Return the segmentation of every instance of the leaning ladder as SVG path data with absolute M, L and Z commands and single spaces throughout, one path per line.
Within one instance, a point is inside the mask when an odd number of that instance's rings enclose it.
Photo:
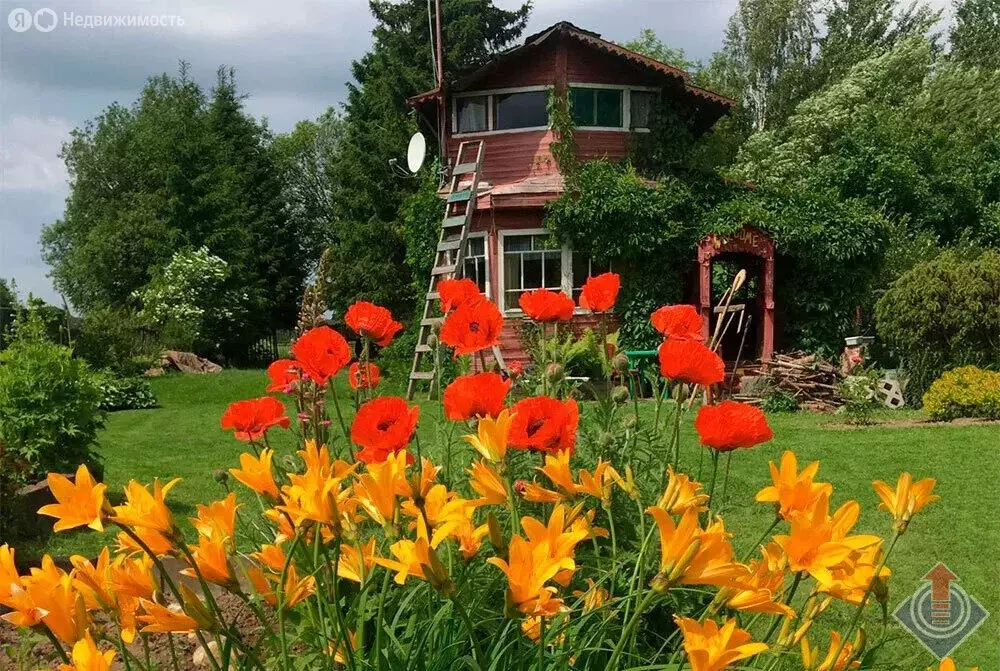
M 406 397 L 412 401 L 418 382 L 427 381 L 432 395 L 437 382 L 433 362 L 436 346 L 432 347 L 429 343 L 432 330 L 443 322 L 437 307 L 438 296 L 437 287 L 441 279 L 462 277 L 468 231 L 475 211 L 480 177 L 485 151 L 485 142 L 481 140 L 462 142 L 459 147 L 455 167 L 452 171 L 442 226 L 421 320 L 418 343 L 415 350 Z M 424 359 L 431 359 L 429 366 Z

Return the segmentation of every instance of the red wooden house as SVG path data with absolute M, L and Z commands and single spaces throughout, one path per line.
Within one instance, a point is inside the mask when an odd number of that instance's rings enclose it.
M 438 130 L 447 165 L 454 168 L 460 143 L 470 140 L 485 140 L 485 156 L 463 264 L 465 276 L 474 280 L 508 317 L 500 347 L 507 361 L 525 358 L 517 335 L 518 297 L 523 291 L 542 287 L 566 291 L 576 299 L 587 276 L 607 270 L 594 267 L 590 259 L 568 248 L 554 249 L 545 243 L 549 235 L 543 224 L 544 206 L 564 193 L 564 182 L 549 147 L 556 138 L 549 126 L 547 103 L 551 94 L 568 95 L 572 104 L 577 152 L 581 160 L 600 158 L 621 159 L 627 155 L 631 134 L 647 132 L 654 105 L 661 99 L 673 104 L 698 134 L 710 128 L 734 104 L 729 99 L 693 85 L 690 74 L 600 38 L 598 34 L 562 22 L 527 38 L 523 44 L 504 53 L 479 70 L 409 101 L 426 122 Z M 590 316 L 580 313 L 574 321 L 579 329 L 592 324 Z

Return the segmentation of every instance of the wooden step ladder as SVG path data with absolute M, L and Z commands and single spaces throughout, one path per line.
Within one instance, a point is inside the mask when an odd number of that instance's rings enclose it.
M 420 330 L 408 384 L 407 399 L 413 400 L 418 383 L 426 381 L 429 385 L 429 393 L 433 396 L 436 385 L 440 387 L 440 381 L 435 379 L 436 375 L 433 363 L 436 348 L 429 345 L 430 335 L 443 321 L 439 308 L 437 286 L 442 279 L 459 277 L 463 276 L 467 237 L 476 206 L 480 176 L 485 153 L 485 142 L 481 140 L 461 142 L 456 159 L 456 166 L 452 169 L 449 188 L 446 197 L 446 207 L 420 324 Z

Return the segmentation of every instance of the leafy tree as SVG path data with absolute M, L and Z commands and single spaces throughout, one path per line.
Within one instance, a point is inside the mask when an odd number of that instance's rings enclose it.
M 126 306 L 178 249 L 206 246 L 230 265 L 232 284 L 248 291 L 255 301 L 249 322 L 227 334 L 223 344 L 234 356 L 267 330 L 293 324 L 301 286 L 316 254 L 310 236 L 297 230 L 298 220 L 288 216 L 268 128 L 247 115 L 232 70 L 221 69 L 209 97 L 188 76 L 184 64 L 177 77 L 162 75 L 151 78 L 132 107 L 113 104 L 102 115 L 74 131 L 63 152 L 72 184 L 63 218 L 44 229 L 42 240 L 44 256 L 53 269 L 54 282 L 83 312 L 102 306 Z
M 622 44 L 624 48 L 640 53 L 672 66 L 688 71 L 693 71 L 701 69 L 701 62 L 688 59 L 683 48 L 675 48 L 668 45 L 658 38 L 654 30 L 644 27 L 637 38 Z
M 0 349 L 5 348 L 9 335 L 13 328 L 17 310 L 18 310 L 18 303 L 16 295 L 6 279 L 0 278 Z
M 995 69 L 1000 69 L 1000 0 L 955 0 L 955 23 L 950 35 L 953 58 L 969 65 Z
M 338 149 L 338 159 L 331 169 L 333 224 L 329 236 L 332 243 L 334 271 L 329 286 L 336 303 L 348 303 L 363 295 L 404 315 L 412 310 L 413 294 L 407 266 L 405 244 L 398 224 L 401 207 L 419 183 L 399 179 L 390 169 L 389 160 L 401 156 L 408 139 L 417 128 L 405 99 L 434 87 L 435 79 L 429 38 L 431 31 L 425 0 L 392 1 L 372 0 L 369 5 L 376 22 L 373 48 L 351 66 L 355 82 L 349 83 L 342 137 Z M 510 11 L 496 8 L 491 0 L 443 0 L 444 69 L 449 78 L 479 67 L 498 52 L 509 46 L 523 31 L 531 4 Z M 357 266 L 357 259 L 370 259 L 361 270 Z

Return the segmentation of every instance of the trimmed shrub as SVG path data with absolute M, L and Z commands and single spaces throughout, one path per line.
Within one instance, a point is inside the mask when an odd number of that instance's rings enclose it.
M 29 480 L 42 477 L 49 472 L 74 472 L 79 464 L 86 463 L 98 467 L 96 454 L 92 451 L 98 429 L 103 426 L 104 415 L 100 408 L 101 392 L 98 380 L 84 361 L 73 357 L 70 348 L 53 343 L 45 338 L 44 324 L 33 315 L 29 320 L 18 325 L 16 338 L 8 349 L 0 354 L 0 441 L 7 443 L 5 450 L 10 460 L 24 464 L 20 479 Z
M 109 411 L 156 408 L 157 402 L 148 380 L 143 377 L 117 377 L 111 371 L 106 371 L 99 376 L 99 381 L 101 393 L 101 410 Z
M 899 278 L 879 300 L 876 313 L 878 333 L 892 353 L 900 358 L 909 377 L 907 400 L 916 405 L 933 381 L 948 369 L 968 365 L 995 367 L 1000 365 L 1000 252 L 988 251 L 975 256 L 947 250 L 933 260 L 918 264 Z
M 74 353 L 88 362 L 93 369 L 111 371 L 118 376 L 128 377 L 138 375 L 153 365 L 162 349 L 154 329 L 134 311 L 109 307 L 100 307 L 88 311 L 83 319 L 82 328 L 74 344 Z
M 945 421 L 960 418 L 1000 419 L 1000 372 L 987 371 L 973 366 L 966 366 L 946 372 L 933 383 L 923 398 L 925 412 L 934 420 Z

